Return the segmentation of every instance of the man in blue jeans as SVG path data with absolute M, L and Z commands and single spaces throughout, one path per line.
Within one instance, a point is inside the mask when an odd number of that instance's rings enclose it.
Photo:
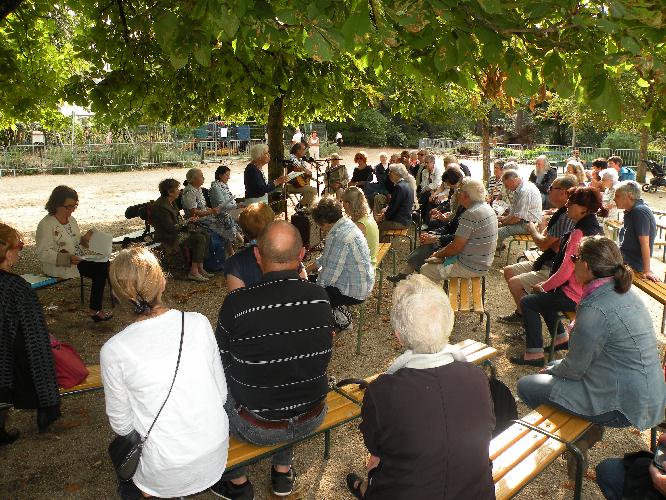
M 232 436 L 257 445 L 269 446 L 294 440 L 309 434 L 321 425 L 326 413 L 327 379 L 326 371 L 332 354 L 333 317 L 328 295 L 321 286 L 299 278 L 298 271 L 305 251 L 298 230 L 287 221 L 277 221 L 268 225 L 258 237 L 255 256 L 263 275 L 263 282 L 253 287 L 236 289 L 226 297 L 219 314 L 216 334 L 230 394 L 225 404 Z M 254 492 L 245 466 L 226 471 L 210 490 L 216 495 L 229 500 L 253 500 Z M 271 478 L 273 493 L 278 496 L 287 496 L 292 492 L 296 474 L 291 466 L 293 459 L 293 447 L 287 446 L 272 456 Z

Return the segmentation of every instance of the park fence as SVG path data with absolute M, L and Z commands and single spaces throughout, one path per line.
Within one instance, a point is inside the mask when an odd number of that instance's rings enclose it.
M 505 159 L 511 158 L 521 162 L 533 162 L 538 156 L 545 155 L 551 163 L 558 164 L 573 156 L 573 150 L 578 149 L 580 159 L 588 163 L 599 157 L 607 158 L 614 155 L 622 157 L 624 166 L 636 168 L 640 160 L 640 151 L 636 149 L 615 149 L 581 146 L 573 147 L 564 145 L 542 144 L 527 146 L 515 144 L 494 143 L 490 147 L 491 159 L 501 158 Z M 422 138 L 419 142 L 419 147 L 429 149 L 434 152 L 444 154 L 448 153 L 473 158 L 480 158 L 482 154 L 481 142 L 465 141 L 457 141 L 445 138 Z M 659 163 L 666 164 L 666 151 L 649 150 L 647 159 Z

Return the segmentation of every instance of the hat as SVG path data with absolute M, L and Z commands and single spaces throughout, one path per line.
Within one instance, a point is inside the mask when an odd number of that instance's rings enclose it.
M 341 158 L 337 153 L 333 153 L 330 155 L 330 159 L 335 159 L 340 160 Z

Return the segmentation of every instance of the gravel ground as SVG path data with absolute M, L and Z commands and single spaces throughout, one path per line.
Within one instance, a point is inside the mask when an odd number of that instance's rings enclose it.
M 112 436 L 105 414 L 102 393 L 95 393 L 62 399 L 63 417 L 54 430 L 37 435 L 34 412 L 13 410 L 10 414 L 10 427 L 21 431 L 21 438 L 14 445 L 0 448 L 0 498 L 114 498 L 115 481 L 105 450 Z M 43 205 L 53 185 L 65 183 L 77 189 L 81 198 L 76 216 L 84 230 L 93 226 L 117 235 L 142 227 L 139 220 L 124 220 L 126 206 L 156 198 L 156 183 L 168 176 L 184 179 L 184 169 L 156 169 L 121 173 L 34 176 L 0 179 L 0 194 L 5 201 L 0 218 L 23 230 L 27 245 L 15 272 L 35 272 L 39 269 L 34 252 L 34 229 L 44 213 Z M 296 446 L 295 467 L 299 475 L 300 499 L 351 499 L 344 486 L 344 476 L 350 471 L 361 472 L 366 452 L 355 423 L 333 430 L 331 460 L 323 461 L 323 436 Z M 79 304 L 78 282 L 71 280 L 38 292 L 51 331 L 59 339 L 74 345 L 86 363 L 99 363 L 99 351 L 104 342 L 131 321 L 130 311 L 116 306 L 114 321 L 95 324 L 86 318 L 86 309 Z M 354 355 L 355 331 L 343 333 L 336 338 L 329 373 L 338 378 L 367 376 L 385 370 L 400 350 L 391 332 L 388 316 L 391 286 L 384 286 L 382 314 L 374 315 L 374 307 L 368 307 L 361 355 Z M 496 360 L 499 376 L 514 392 L 518 378 L 534 371 L 528 367 L 516 367 L 508 363 L 505 354 L 520 351 L 520 346 L 507 343 L 504 336 L 510 329 L 494 319 L 513 310 L 500 269 L 506 259 L 500 258 L 488 275 L 487 306 L 491 314 L 493 344 L 501 351 Z M 220 276 L 205 285 L 174 279 L 168 282 L 165 300 L 170 307 L 199 312 L 207 316 L 213 325 L 226 292 L 224 278 Z M 572 498 L 572 485 L 567 481 L 564 460 L 559 459 L 517 497 L 521 499 L 546 498 Z M 592 466 L 604 458 L 647 447 L 649 434 L 631 430 L 608 430 L 603 441 L 589 453 Z M 457 315 L 451 341 L 456 342 L 468 338 L 483 340 L 484 330 L 476 315 Z M 269 462 L 263 461 L 249 468 L 258 499 L 271 498 L 268 492 Z M 241 196 L 243 161 L 232 161 L 232 190 Z M 589 499 L 602 498 L 594 482 L 592 467 L 584 484 L 583 497 Z M 658 332 L 661 318 L 661 306 L 644 295 Z M 660 194 L 645 196 L 654 209 L 666 209 L 666 203 Z M 344 160 L 351 174 L 354 150 L 348 148 L 342 151 Z M 204 170 L 207 181 L 211 181 L 216 165 L 205 165 Z M 407 253 L 407 243 L 398 243 L 399 263 Z M 479 162 L 467 161 L 475 174 L 480 172 Z M 372 162 L 376 162 L 379 150 L 367 150 Z M 663 276 L 664 265 L 655 262 L 656 270 Z M 210 493 L 200 493 L 196 498 L 216 498 Z M 519 416 L 529 411 L 519 402 Z M 374 306 L 376 291 L 369 303 Z

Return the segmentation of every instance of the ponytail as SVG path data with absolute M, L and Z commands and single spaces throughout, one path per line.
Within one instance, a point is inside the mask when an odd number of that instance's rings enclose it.
M 633 274 L 630 268 L 625 264 L 620 264 L 616 266 L 613 276 L 614 284 L 614 288 L 617 293 L 623 294 L 627 292 L 630 288 L 633 280 Z

